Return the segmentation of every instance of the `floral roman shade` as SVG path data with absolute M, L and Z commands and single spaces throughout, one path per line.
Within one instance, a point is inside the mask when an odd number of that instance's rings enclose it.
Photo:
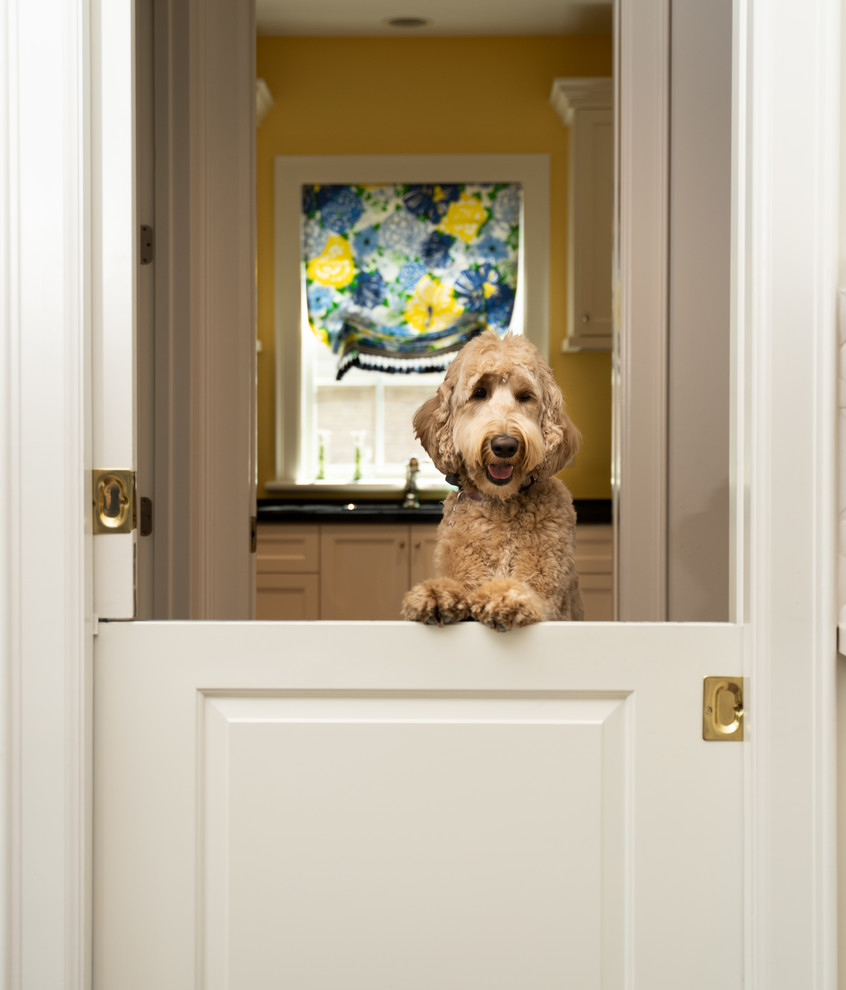
M 338 380 L 352 367 L 396 373 L 443 371 L 464 343 L 487 327 L 504 334 L 510 324 L 517 284 L 522 193 L 520 184 L 308 185 L 303 187 L 302 245 L 309 322 L 314 333 L 338 355 Z

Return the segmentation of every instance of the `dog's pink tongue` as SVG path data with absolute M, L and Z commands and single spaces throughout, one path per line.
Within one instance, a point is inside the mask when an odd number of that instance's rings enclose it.
M 513 472 L 513 469 L 511 465 L 503 464 L 490 464 L 488 469 L 492 477 L 498 480 L 506 480 L 510 478 Z

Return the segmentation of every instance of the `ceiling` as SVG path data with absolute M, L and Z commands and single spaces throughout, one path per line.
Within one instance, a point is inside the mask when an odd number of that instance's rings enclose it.
M 261 35 L 364 37 L 524 36 L 574 34 L 611 34 L 611 0 L 515 0 L 372 0 L 306 0 L 256 0 L 257 32 Z M 411 29 L 388 26 L 386 20 L 399 17 L 425 18 L 428 22 L 425 26 Z

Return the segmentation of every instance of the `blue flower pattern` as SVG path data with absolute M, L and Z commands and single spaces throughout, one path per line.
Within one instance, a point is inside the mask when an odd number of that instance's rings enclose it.
M 385 292 L 385 287 L 382 275 L 378 272 L 359 272 L 354 283 L 353 297 L 355 304 L 362 307 L 373 308 L 381 305 Z
M 424 217 L 431 222 L 436 223 L 440 222 L 448 211 L 450 204 L 458 200 L 461 189 L 458 185 L 415 185 L 409 187 L 403 198 L 405 205 L 409 211 L 415 215 Z
M 336 350 L 358 346 L 377 353 L 386 348 L 400 357 L 457 348 L 456 342 L 487 326 L 503 334 L 510 325 L 516 291 L 522 194 L 520 184 L 475 184 L 354 186 L 350 185 L 306 185 L 302 191 L 302 250 L 305 264 L 331 251 L 352 259 L 356 275 L 318 282 L 306 274 L 306 298 L 312 331 Z M 450 293 L 456 315 L 453 330 L 425 334 L 407 324 L 403 313 L 422 284 L 430 286 L 433 278 Z M 454 219 L 450 209 L 458 209 L 473 202 L 473 215 L 481 217 L 475 230 Z M 432 369 L 404 367 L 402 371 Z
M 323 225 L 328 229 L 336 233 L 343 233 L 350 229 L 363 213 L 363 206 L 358 195 L 352 187 L 344 186 L 323 186 L 318 189 L 316 196 L 317 205 L 320 211 Z
M 452 236 L 436 230 L 426 240 L 422 248 L 422 259 L 430 270 L 437 270 L 446 268 L 449 264 L 450 258 L 450 249 L 457 239 Z

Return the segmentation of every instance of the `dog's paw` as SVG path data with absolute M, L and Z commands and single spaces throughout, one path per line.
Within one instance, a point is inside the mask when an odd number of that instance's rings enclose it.
M 469 610 L 464 589 L 457 581 L 442 578 L 424 581 L 412 588 L 404 597 L 402 608 L 402 615 L 406 620 L 422 622 L 431 625 L 447 625 L 462 621 L 469 616 Z
M 498 632 L 505 632 L 511 629 L 543 621 L 548 617 L 548 611 L 539 595 L 528 587 L 512 581 L 496 580 L 480 586 L 470 594 L 470 614 L 475 620 L 488 626 Z

